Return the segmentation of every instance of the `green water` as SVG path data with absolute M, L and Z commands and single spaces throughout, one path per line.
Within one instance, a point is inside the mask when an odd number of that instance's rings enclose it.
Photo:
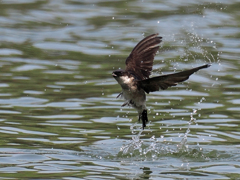
M 238 1 L 169 1 L 109 1 L 103 0 L 79 1 L 4 0 L 0 2 L 0 151 L 0 178 L 27 179 L 192 179 L 240 179 L 240 172 L 240 120 L 240 87 L 239 60 L 240 36 L 239 32 L 240 22 L 239 11 L 240 5 Z M 142 133 L 136 111 L 129 107 L 121 107 L 124 101 L 116 98 L 121 89 L 111 74 L 113 70 L 125 67 L 124 61 L 136 43 L 146 36 L 153 33 L 159 33 L 163 38 L 163 42 L 154 62 L 153 76 L 186 70 L 210 62 L 212 67 L 200 71 L 191 76 L 189 80 L 165 91 L 150 93 L 147 97 L 147 104 L 150 122 Z

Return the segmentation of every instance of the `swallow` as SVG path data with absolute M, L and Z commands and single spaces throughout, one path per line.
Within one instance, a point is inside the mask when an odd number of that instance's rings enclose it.
M 153 61 L 156 54 L 159 49 L 159 45 L 162 41 L 162 37 L 157 36 L 160 34 L 156 33 L 146 37 L 142 40 L 135 46 L 130 54 L 127 58 L 125 62 L 126 65 L 125 70 L 119 69 L 112 72 L 112 75 L 115 79 L 120 85 L 123 91 L 116 97 L 122 97 L 126 100 L 122 107 L 127 105 L 135 108 L 138 112 L 139 118 L 142 122 L 142 129 L 144 130 L 148 121 L 147 111 L 146 104 L 146 93 L 148 94 L 151 92 L 162 90 L 166 90 L 168 87 L 175 86 L 180 82 L 186 81 L 189 77 L 191 75 L 201 69 L 207 68 L 211 66 L 210 64 L 206 64 L 195 68 L 171 74 L 163 75 L 154 77 L 150 77 L 153 65 Z

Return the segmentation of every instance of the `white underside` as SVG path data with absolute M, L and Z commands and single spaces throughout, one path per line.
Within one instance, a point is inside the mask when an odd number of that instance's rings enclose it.
M 132 85 L 134 80 L 133 76 L 132 78 L 125 77 L 121 77 L 116 81 L 118 81 L 122 88 L 122 94 L 123 98 L 127 101 L 125 103 L 129 104 L 130 105 L 136 109 L 137 109 L 139 114 L 141 114 L 144 109 L 146 109 L 146 105 L 145 104 L 146 100 L 146 96 L 144 90 L 142 89 L 139 90 L 137 87 Z
M 139 113 L 142 113 L 143 110 L 146 109 L 146 105 L 145 104 L 146 100 L 146 96 L 144 91 L 143 90 L 137 91 L 139 90 L 135 91 L 131 91 L 129 88 L 129 90 L 123 89 L 123 96 L 126 101 L 126 103 L 127 103 L 133 107 L 138 110 Z

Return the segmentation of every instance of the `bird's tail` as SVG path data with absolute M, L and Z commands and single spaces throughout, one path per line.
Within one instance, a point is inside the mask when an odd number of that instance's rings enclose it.
M 148 123 L 147 110 L 143 110 L 141 115 L 139 117 L 139 121 L 141 118 L 142 122 L 142 125 L 143 131 L 146 126 L 147 121 Z

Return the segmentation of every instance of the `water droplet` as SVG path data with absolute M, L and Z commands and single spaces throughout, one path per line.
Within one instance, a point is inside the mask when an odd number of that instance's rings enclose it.
M 149 139 L 155 140 L 155 135 L 154 135 Z

